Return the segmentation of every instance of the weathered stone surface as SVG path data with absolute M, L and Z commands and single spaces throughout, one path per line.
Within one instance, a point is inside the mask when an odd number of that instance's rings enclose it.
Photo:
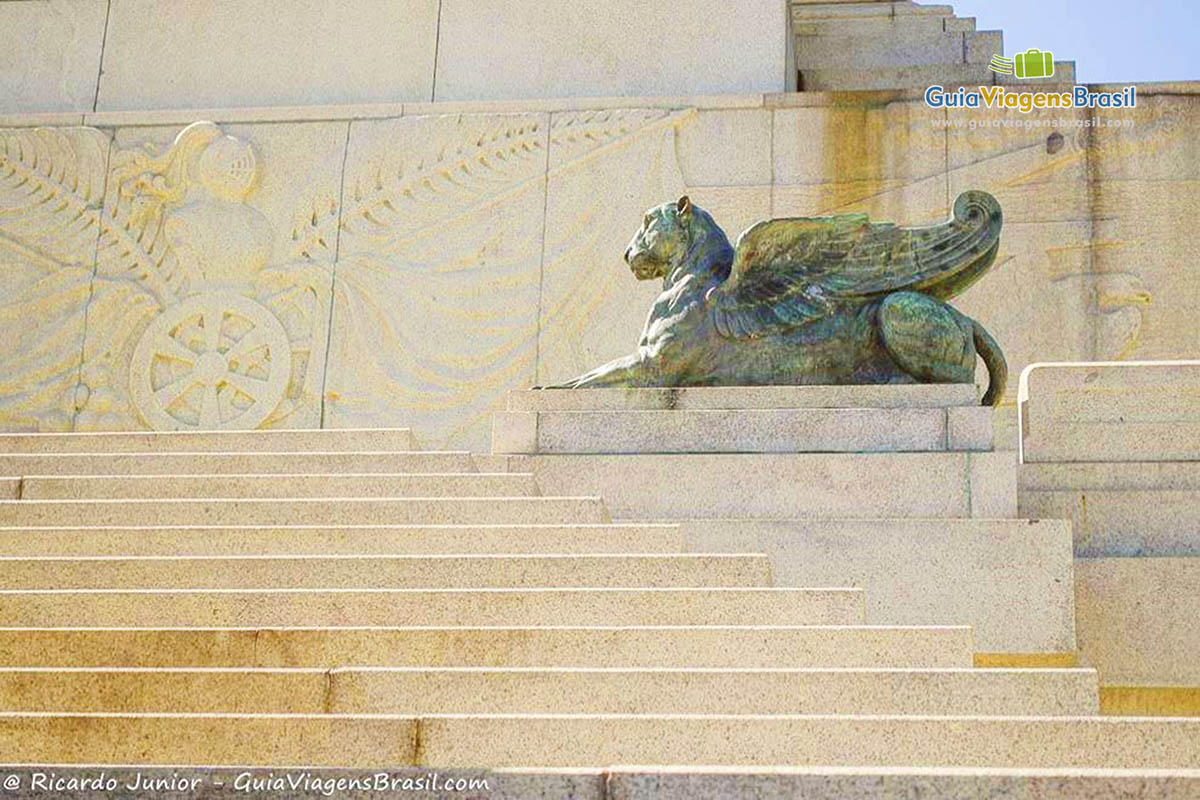
M 101 212 L 110 146 L 110 137 L 92 128 L 0 130 L 0 206 L 6 209 L 0 228 L 0 333 L 7 345 L 0 357 L 0 425 L 6 430 L 71 431 L 80 404 L 88 399 L 79 386 L 85 319 L 96 261 L 97 225 Z M 46 10 L 44 4 L 7 3 L 0 7 L 0 36 L 21 35 L 23 24 L 5 27 L 2 21 Z M 8 54 L 24 52 L 25 45 L 2 48 Z
M 52 453 L 48 452 L 0 453 L 0 475 L 67 475 L 132 476 L 200 474 L 204 475 L 305 475 L 329 473 L 356 474 L 429 473 L 469 473 L 478 471 L 470 453 L 462 451 L 445 452 L 389 450 L 398 444 L 379 437 L 375 441 L 354 445 L 371 448 L 341 451 L 297 450 L 289 452 L 130 452 Z M 352 440 L 359 435 L 348 431 Z M 323 443 L 319 440 L 312 444 L 323 447 Z M 271 447 L 269 438 L 263 446 Z
M 991 800 L 998 797 L 1052 797 L 1064 800 L 1093 800 L 1097 798 L 1119 798 L 1123 800 L 1172 800 L 1200 792 L 1200 777 L 1190 770 L 1122 771 L 1102 768 L 1055 770 L 1007 769 L 967 770 L 960 768 L 813 768 L 761 770 L 742 769 L 690 771 L 686 769 L 655 771 L 618 771 L 610 774 L 605 784 L 611 800 L 718 800 L 750 794 L 761 800 L 788 800 L 799 796 L 813 800 L 840 800 L 847 797 L 880 800 L 897 797 L 920 797 L 932 800 Z
M 461 554 L 638 553 L 681 552 L 684 548 L 683 534 L 677 525 L 643 524 L 549 524 L 545 525 L 370 525 L 264 527 L 260 526 L 193 527 L 184 526 L 51 528 L 0 528 L 0 551 L 9 556 L 95 556 L 103 555 L 172 556 L 362 554 Z
M 556 455 L 507 457 L 506 470 L 533 474 L 546 495 L 595 492 L 601 495 L 614 518 L 649 520 L 680 519 L 915 518 L 1013 518 L 1017 511 L 1015 453 L 754 454 Z M 664 484 L 674 487 L 671 492 L 661 491 Z
M 0 700 L 7 711 L 56 712 L 211 713 L 492 714 L 509 713 L 570 714 L 962 714 L 988 716 L 1097 714 L 1096 673 L 1092 670 L 623 670 L 613 669 L 343 668 L 334 670 L 308 669 L 169 670 L 0 670 Z
M 650 6 L 630 0 L 618 0 L 605 6 L 515 6 L 502 0 L 445 0 L 441 12 L 436 100 L 529 98 L 534 97 L 711 94 L 784 90 L 787 28 L 781 3 L 759 0 L 733 7 L 718 0 L 699 0 L 682 15 L 670 6 Z
M 94 108 L 105 28 L 106 5 L 88 0 L 55 0 L 51 3 L 5 3 L 0 6 L 0 51 L 5 53 L 4 61 L 0 63 L 0 113 L 71 111 L 86 111 Z
M 494 415 L 493 454 L 715 453 L 878 452 L 919 452 L 990 449 L 990 438 L 965 431 L 949 441 L 946 409 L 740 409 L 728 410 L 524 412 L 499 412 Z M 977 409 L 990 421 L 989 409 Z
M 1200 362 L 1114 365 L 1037 366 L 1026 373 L 1027 399 L 1023 405 L 1023 444 L 1026 462 L 1101 461 L 1193 461 L 1200 457 Z
M 361 554 L 338 556 L 155 557 L 49 558 L 0 560 L 0 584 L 7 589 L 86 589 L 109 590 L 142 589 L 353 589 L 453 589 L 587 587 L 637 588 L 752 587 L 773 586 L 771 562 L 762 555 L 714 555 L 684 554 L 640 555 L 511 555 L 391 556 Z
M 83 433 L 79 434 L 0 434 L 0 454 L 27 454 L 42 455 L 54 453 L 142 453 L 317 452 L 388 451 L 404 452 L 414 450 L 412 431 L 405 428 L 381 428 L 331 431 L 313 430 L 289 430 L 245 432 L 232 431 Z
M 0 609 L 9 625 L 20 627 L 125 627 L 284 626 L 393 625 L 399 623 L 416 626 L 763 625 L 862 625 L 864 614 L 862 592 L 855 589 L 806 590 L 757 588 L 679 589 L 546 589 L 428 590 L 424 589 L 336 590 L 296 590 L 70 591 L 66 592 L 0 591 Z
M 1200 558 L 1086 558 L 1076 561 L 1077 622 L 1079 646 L 1083 662 L 1099 669 L 1102 684 L 1133 686 L 1194 686 L 1200 683 L 1200 613 L 1196 602 L 1200 594 Z
M 434 0 L 409 0 L 381 5 L 365 0 L 352 0 L 335 8 L 320 0 L 296 3 L 277 0 L 247 4 L 212 4 L 186 0 L 173 9 L 170 24 L 164 24 L 157 6 L 148 0 L 122 0 L 110 11 L 98 108 L 108 110 L 348 103 L 428 100 L 433 89 L 438 9 Z
M 94 629 L 65 627 L 56 629 L 0 628 L 0 666 L 29 666 L 28 652 L 37 652 L 37 665 L 64 667 L 284 667 L 409 666 L 681 668 L 929 668 L 964 669 L 972 666 L 972 638 L 968 627 L 764 626 L 618 626 L 573 627 L 555 622 L 552 627 L 390 627 L 360 628 L 311 627 L 297 628 Z
M 159 475 L 90 476 L 26 476 L 21 483 L 21 499 L 32 500 L 138 499 L 265 498 L 302 498 L 509 497 L 536 496 L 539 492 L 532 476 L 473 473 L 395 474 L 372 475 L 333 473 L 308 475 Z
M 248 525 L 439 524 L 543 524 L 608 522 L 610 517 L 599 497 L 514 497 L 464 498 L 439 498 L 261 499 L 121 500 L 29 500 L 0 502 L 0 525 L 12 527 L 108 525 L 127 526 L 186 525 Z
M 1028 718 L 778 717 L 711 717 L 669 718 L 636 717 L 580 718 L 546 717 L 426 718 L 422 720 L 424 752 L 430 762 L 453 766 L 469 762 L 511 766 L 532 762 L 558 767 L 621 763 L 638 760 L 681 765 L 690 764 L 879 766 L 1096 767 L 1112 768 L 1195 767 L 1200 760 L 1196 744 L 1200 720 L 1141 720 L 1096 717 L 1044 719 Z
M 1019 508 L 1020 516 L 1070 520 L 1075 540 L 1075 554 L 1080 557 L 1123 556 L 1181 556 L 1200 555 L 1200 522 L 1196 518 L 1197 505 L 1200 501 L 1200 490 L 1110 490 L 1081 488 L 1068 490 L 1021 490 Z
M 1071 528 L 1060 521 L 996 520 L 817 520 L 755 521 L 732 519 L 683 521 L 688 548 L 697 552 L 762 552 L 771 558 L 777 586 L 845 585 L 864 588 L 869 623 L 887 625 L 969 624 L 973 627 L 976 649 L 983 652 L 1059 652 L 1075 650 L 1075 625 Z
M 344 171 L 328 377 L 325 388 L 325 426 L 340 427 L 387 424 L 401 418 L 420 428 L 426 445 L 486 449 L 490 411 L 499 407 L 502 391 L 534 382 L 537 353 L 537 317 L 550 129 L 548 114 L 497 114 L 431 116 L 354 122 L 351 128 Z

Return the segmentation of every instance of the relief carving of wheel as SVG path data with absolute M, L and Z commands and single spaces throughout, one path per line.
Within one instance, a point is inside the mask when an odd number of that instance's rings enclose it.
M 275 315 L 258 303 L 234 292 L 213 292 L 197 295 L 171 306 L 151 322 L 135 347 L 130 369 L 130 394 L 144 421 L 154 430 L 218 430 L 251 429 L 258 427 L 283 399 L 292 369 L 291 347 L 287 333 Z

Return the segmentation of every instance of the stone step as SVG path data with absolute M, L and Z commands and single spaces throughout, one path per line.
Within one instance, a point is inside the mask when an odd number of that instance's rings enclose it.
M 992 446 L 992 411 L 987 407 L 952 408 L 823 408 L 645 411 L 497 412 L 493 419 L 492 453 L 498 454 L 578 454 L 908 452 L 990 450 Z
M 0 434 L 0 454 L 95 453 L 289 452 L 354 451 L 410 451 L 415 449 L 413 436 L 409 429 L 335 429 L 169 432 L 129 432 Z
M 21 498 L 39 500 L 134 499 L 185 499 L 218 498 L 226 499 L 341 498 L 529 497 L 540 494 L 532 475 L 518 473 L 496 474 L 470 472 L 466 473 L 375 474 L 207 475 L 201 474 L 158 475 L 28 476 L 21 480 Z
M 613 517 L 631 520 L 854 518 L 1013 518 L 1017 511 L 1015 454 L 1010 452 L 986 453 L 572 455 L 509 456 L 489 464 L 489 468 L 533 474 L 544 495 L 583 493 L 599 493 Z
M 1021 490 L 1019 497 L 1020 516 L 1067 519 L 1071 522 L 1074 540 L 1074 553 L 1078 557 L 1131 556 L 1200 556 L 1200 490 L 1107 490 L 1077 489 L 1073 490 Z
M 961 32 L 914 30 L 893 30 L 884 35 L 863 36 L 840 32 L 809 35 L 802 33 L 796 37 L 796 63 L 801 71 L 812 69 L 854 70 L 859 69 L 894 69 L 917 65 L 958 65 L 964 62 L 965 34 Z
M 855 589 L 685 588 L 524 588 L 520 589 L 440 589 L 78 590 L 0 590 L 0 620 L 13 627 L 108 627 L 311 626 L 318 627 L 397 625 L 413 626 L 678 625 L 863 625 L 865 615 L 862 591 Z
M 826 68 L 802 70 L 804 91 L 850 91 L 918 89 L 923 91 L 932 85 L 940 85 L 944 87 L 992 85 L 994 74 L 985 64 L 930 64 L 876 69 L 848 69 Z
M 534 390 L 512 391 L 506 394 L 506 410 L 512 412 L 561 412 L 584 411 L 662 410 L 790 409 L 797 408 L 940 408 L 979 405 L 979 396 L 975 386 L 966 384 L 914 384 L 908 385 L 641 388 L 626 388 L 571 390 Z
M 1081 716 L 1098 713 L 1098 687 L 1094 670 L 794 670 L 419 668 L 393 668 L 177 670 L 148 669 L 0 669 L 0 711 L 144 713 L 557 714 L 841 714 L 1030 716 Z
M 1200 687 L 1200 558 L 1082 558 L 1075 563 L 1080 655 L 1099 670 L 1106 686 L 1137 687 Z
M 1044 769 L 869 767 L 775 767 L 762 768 L 668 767 L 606 769 L 592 782 L 580 771 L 532 774 L 515 772 L 494 773 L 491 785 L 493 792 L 511 792 L 510 796 L 570 796 L 576 800 L 714 800 L 726 798 L 802 798 L 806 800 L 895 800 L 899 798 L 953 798 L 957 800 L 995 800 L 1000 797 L 1027 800 L 1095 800 L 1099 798 L 1130 800 L 1172 800 L 1200 797 L 1200 774 L 1187 770 L 1117 770 L 1097 768 Z M 238 774 L 230 771 L 230 782 Z
M 553 627 L 211 628 L 0 628 L 0 662 L 1 666 L 108 667 L 295 667 L 396 666 L 699 668 L 970 668 L 973 662 L 972 632 L 966 627 L 774 626 L 566 627 L 556 620 Z
M 240 525 L 442 524 L 529 524 L 602 523 L 611 521 L 603 503 L 598 497 L 494 497 L 486 498 L 319 499 L 149 500 L 28 500 L 0 502 L 0 527 L 60 526 Z
M 975 30 L 976 19 L 911 15 L 895 17 L 879 15 L 866 17 L 816 17 L 798 16 L 793 26 L 796 36 L 830 35 L 872 39 L 899 36 L 903 37 L 917 35 L 933 36 L 946 32 L 970 32 Z
M 377 473 L 475 472 L 474 463 L 469 452 L 380 451 L 374 452 L 260 452 L 214 453 L 46 453 L 0 454 L 0 475 L 22 476 L 33 475 L 148 475 L 171 474 L 246 474 Z
M 256 527 L 252 526 L 203 527 L 170 526 L 135 528 L 107 527 L 57 528 L 0 528 L 0 553 L 13 557 L 76 556 L 171 556 L 384 554 L 388 555 L 606 553 L 676 553 L 685 550 L 683 532 L 677 524 L 641 524 L 545 525 L 417 525 Z
M 895 625 L 971 624 L 978 651 L 998 653 L 1067 652 L 1076 650 L 1071 525 L 1060 520 L 918 520 L 914 519 L 838 520 L 801 519 L 772 521 L 738 520 L 683 520 L 688 550 L 698 552 L 751 552 L 767 554 L 773 563 L 776 586 L 852 585 L 864 589 L 869 623 Z
M 387 589 L 434 588 L 441 589 L 583 587 L 748 587 L 773 585 L 771 563 L 765 556 L 733 554 L 585 555 L 419 555 L 393 556 L 361 555 L 301 556 L 166 557 L 18 558 L 0 557 L 0 585 L 9 590 L 128 589 Z
M 652 764 L 766 766 L 782 765 L 944 767 L 1086 767 L 1116 769 L 1192 769 L 1200 767 L 1200 719 L 1077 717 L 884 716 L 552 715 L 134 715 L 15 712 L 0 715 L 0 745 L 10 762 L 30 764 L 254 764 L 365 767 L 436 765 L 440 767 L 586 767 L 643 762 Z
M 1123 462 L 1026 463 L 1019 466 L 1019 488 L 1022 492 L 1030 490 L 1079 490 L 1098 491 L 1163 490 L 1200 490 L 1200 461 Z

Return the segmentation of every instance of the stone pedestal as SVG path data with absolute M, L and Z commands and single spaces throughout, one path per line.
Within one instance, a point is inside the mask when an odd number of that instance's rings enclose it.
M 688 549 L 698 552 L 761 552 L 770 555 L 779 584 L 865 587 L 871 624 L 968 624 L 974 627 L 978 652 L 1074 651 L 1074 618 L 1071 575 L 1071 530 L 1068 524 L 1017 519 L 1015 453 L 993 451 L 992 411 L 979 406 L 975 387 L 958 385 L 898 386 L 554 390 L 509 393 L 506 411 L 494 417 L 493 456 L 476 458 L 481 469 L 532 474 L 547 495 L 600 495 L 615 520 L 681 523 Z

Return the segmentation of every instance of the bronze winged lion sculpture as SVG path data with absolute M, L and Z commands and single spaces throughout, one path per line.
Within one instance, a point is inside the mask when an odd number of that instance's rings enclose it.
M 982 326 L 945 303 L 984 275 L 997 257 L 1003 212 L 993 196 L 970 190 L 957 198 L 950 221 L 925 228 L 902 228 L 890 223 L 873 223 L 863 214 L 769 220 L 755 225 L 740 236 L 735 249 L 711 216 L 685 198 L 650 210 L 626 252 L 625 260 L 638 280 L 663 279 L 663 291 L 653 304 L 636 352 L 553 388 L 925 383 L 973 383 L 977 355 L 983 358 L 991 380 L 982 404 L 996 405 L 1004 392 L 1008 368 L 999 346 Z

